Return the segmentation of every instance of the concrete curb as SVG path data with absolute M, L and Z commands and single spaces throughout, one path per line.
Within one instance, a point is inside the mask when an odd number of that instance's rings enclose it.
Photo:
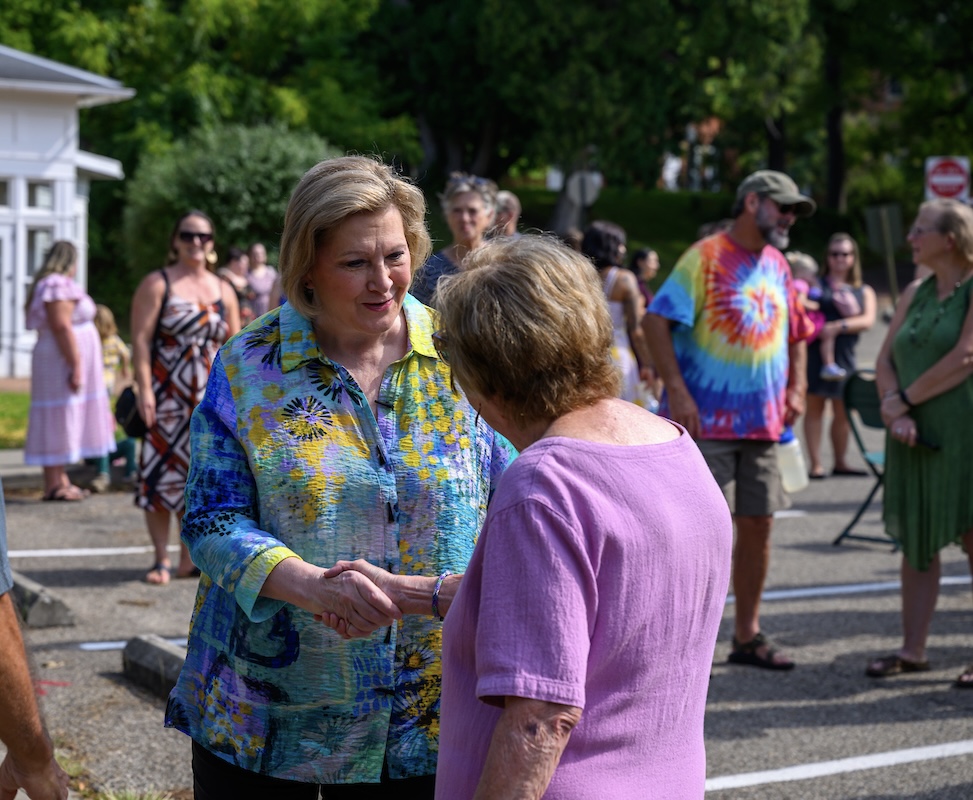
M 13 572 L 14 583 L 12 595 L 15 604 L 26 626 L 30 628 L 41 628 L 76 625 L 73 613 L 63 600 L 52 594 L 42 585 L 16 572 Z
M 128 641 L 122 653 L 123 671 L 126 677 L 159 697 L 167 698 L 176 682 L 186 657 L 186 648 L 172 644 L 155 634 L 136 636 Z

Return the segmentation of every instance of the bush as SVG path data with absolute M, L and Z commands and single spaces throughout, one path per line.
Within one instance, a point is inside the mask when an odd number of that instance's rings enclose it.
M 157 155 L 146 155 L 127 188 L 124 218 L 124 239 L 132 290 L 146 273 L 163 265 L 169 246 L 168 238 L 176 218 L 194 207 L 207 213 L 215 222 L 217 252 L 223 255 L 229 246 L 245 246 L 254 241 L 263 241 L 271 255 L 277 251 L 285 209 L 291 193 L 304 172 L 320 160 L 340 154 L 315 134 L 292 132 L 282 125 L 257 126 L 231 125 L 201 129 Z

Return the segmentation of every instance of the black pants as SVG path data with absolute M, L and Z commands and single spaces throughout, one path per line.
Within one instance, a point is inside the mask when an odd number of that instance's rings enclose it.
M 194 800 L 318 800 L 319 796 L 324 800 L 385 800 L 389 798 L 408 798 L 416 800 L 434 800 L 435 775 L 397 780 L 390 779 L 385 766 L 379 784 L 339 784 L 319 785 L 268 777 L 236 766 L 218 757 L 194 741 L 192 745 L 192 763 L 194 778 Z

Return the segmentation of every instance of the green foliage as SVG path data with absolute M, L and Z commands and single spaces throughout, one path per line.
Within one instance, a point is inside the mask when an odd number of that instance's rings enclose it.
M 264 241 L 270 251 L 276 249 L 288 200 L 293 189 L 305 171 L 324 158 L 339 154 L 315 134 L 290 132 L 281 124 L 252 127 L 233 125 L 205 128 L 178 142 L 160 154 L 145 158 L 128 185 L 124 223 L 124 238 L 131 288 L 149 271 L 163 265 L 169 246 L 169 235 L 176 219 L 190 209 L 198 208 L 212 217 L 215 223 L 217 248 L 223 252 L 230 245 L 245 246 L 255 240 Z

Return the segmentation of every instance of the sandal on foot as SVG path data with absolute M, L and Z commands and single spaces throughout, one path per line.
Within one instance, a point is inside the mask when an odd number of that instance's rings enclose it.
M 146 574 L 144 578 L 145 582 L 152 585 L 166 585 L 170 582 L 171 576 L 171 567 L 160 562 L 155 564 Z M 149 577 L 158 572 L 159 578 L 154 580 Z
M 929 671 L 931 666 L 928 661 L 917 662 L 904 659 L 897 655 L 891 655 L 872 661 L 867 667 L 865 673 L 868 677 L 883 678 L 905 673 L 911 673 Z
M 78 502 L 83 500 L 88 496 L 87 492 L 74 485 L 68 486 L 59 485 L 47 493 L 42 496 L 42 501 L 51 502 Z
M 954 683 L 954 687 L 958 689 L 973 689 L 973 664 L 957 677 Z
M 750 642 L 740 643 L 734 636 L 733 641 L 733 649 L 726 660 L 730 663 L 754 666 L 770 670 L 783 671 L 794 669 L 795 663 L 791 661 L 779 661 L 774 658 L 779 652 L 762 633 L 758 633 Z M 766 647 L 765 655 L 761 655 L 757 652 L 761 647 Z

